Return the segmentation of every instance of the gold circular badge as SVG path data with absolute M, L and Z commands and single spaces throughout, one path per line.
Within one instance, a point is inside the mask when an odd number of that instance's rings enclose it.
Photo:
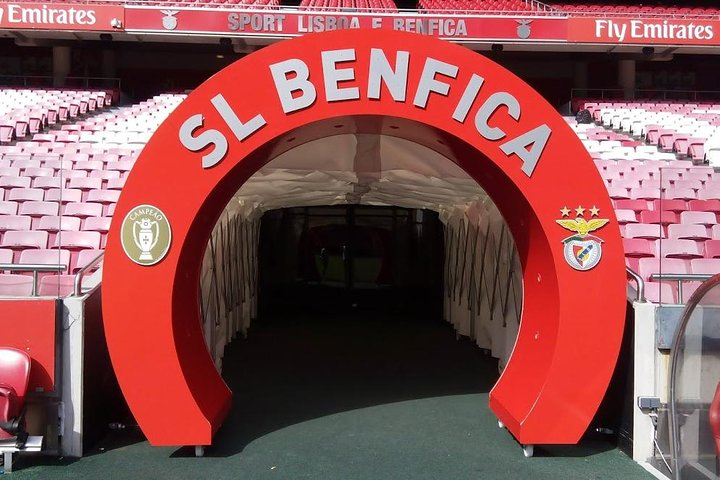
M 124 252 L 135 263 L 146 266 L 154 265 L 163 259 L 169 250 L 171 242 L 171 229 L 167 218 L 161 210 L 151 205 L 141 205 L 130 210 L 123 220 L 121 227 L 121 241 Z

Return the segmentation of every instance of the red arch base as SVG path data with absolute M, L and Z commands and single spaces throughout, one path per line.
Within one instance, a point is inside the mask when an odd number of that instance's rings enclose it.
M 232 395 L 215 369 L 202 339 L 197 296 L 201 254 L 218 215 L 237 188 L 270 158 L 305 141 L 339 133 L 374 132 L 401 137 L 427 145 L 459 163 L 491 196 L 509 223 L 523 261 L 524 303 L 519 336 L 509 363 L 490 396 L 490 407 L 522 444 L 576 443 L 585 431 L 601 401 L 614 368 L 622 336 L 625 304 L 625 271 L 620 233 L 607 192 L 586 150 L 561 117 L 534 90 L 506 70 L 466 48 L 413 34 L 368 30 L 347 30 L 300 37 L 267 47 L 224 69 L 195 90 L 158 130 L 137 161 L 118 204 L 107 247 L 104 274 L 103 308 L 108 346 L 120 386 L 142 430 L 153 445 L 208 445 L 229 410 Z M 126 256 L 120 244 L 120 221 L 134 206 L 151 204 L 164 211 L 171 225 L 173 242 L 165 259 L 152 266 L 137 265 Z M 588 210 L 595 206 L 610 223 L 592 233 L 603 239 L 601 261 L 589 271 L 575 271 L 564 257 L 563 240 L 574 234 L 555 221 L 575 218 L 578 208 L 584 207 L 583 219 L 597 218 Z M 284 112 L 279 91 L 294 81 L 307 89 L 286 93 Z M 303 63 L 317 96 L 311 102 L 302 67 Z M 254 131 L 250 126 L 258 114 L 265 124 Z M 528 145 L 528 131 L 534 131 L 537 142 Z M 228 143 L 225 155 L 217 155 L 224 140 Z M 384 71 L 377 96 L 377 74 Z M 403 59 L 407 59 L 407 79 L 403 76 Z M 543 132 L 550 135 L 542 149 Z M 288 66 L 295 66 L 298 72 L 288 73 Z

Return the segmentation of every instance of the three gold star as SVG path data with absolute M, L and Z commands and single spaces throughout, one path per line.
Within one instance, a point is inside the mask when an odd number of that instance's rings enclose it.
M 575 211 L 576 218 L 579 217 L 583 217 L 586 210 L 590 212 L 590 217 L 595 217 L 599 216 L 600 209 L 593 204 L 592 208 L 585 208 L 579 205 L 577 208 L 571 209 L 565 206 L 560 210 L 562 217 L 569 217 L 571 210 Z

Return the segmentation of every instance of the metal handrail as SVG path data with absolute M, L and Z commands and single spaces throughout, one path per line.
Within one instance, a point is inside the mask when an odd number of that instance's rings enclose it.
M 684 310 L 671 345 L 669 390 L 670 406 L 670 439 L 672 450 L 671 462 L 672 466 L 672 474 L 674 479 L 679 479 L 679 473 L 678 454 L 680 450 L 679 426 L 675 419 L 677 411 L 677 407 L 675 399 L 676 387 L 676 377 L 678 365 L 678 348 L 680 340 L 684 335 L 686 329 L 692 314 L 702 298 L 712 289 L 716 287 L 720 282 L 720 274 L 712 276 L 699 287 L 691 296 Z
M 630 277 L 635 281 L 637 286 L 636 301 L 641 302 L 646 302 L 645 295 L 645 283 L 641 276 L 629 267 L 626 266 L 626 274 Z
M 101 252 L 89 262 L 75 273 L 73 288 L 73 295 L 78 296 L 82 294 L 81 285 L 81 281 L 86 272 L 92 268 L 99 263 L 99 261 L 104 257 L 104 252 Z
M 25 272 L 30 271 L 33 275 L 33 282 L 31 296 L 37 296 L 38 278 L 38 272 L 61 272 L 67 270 L 67 265 L 61 264 L 8 264 L 0 263 L 0 270 L 5 271 L 10 271 Z
M 677 281 L 678 291 L 678 303 L 683 304 L 683 287 L 682 285 L 684 281 L 706 281 L 714 276 L 711 274 L 680 274 L 658 273 L 656 274 L 651 274 L 650 277 L 653 280 L 666 280 Z

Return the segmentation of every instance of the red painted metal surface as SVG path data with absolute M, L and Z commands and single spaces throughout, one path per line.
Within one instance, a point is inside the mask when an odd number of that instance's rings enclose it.
M 137 265 L 126 256 L 120 244 L 120 220 L 112 223 L 105 259 L 103 311 L 109 351 L 122 390 L 141 428 L 153 445 L 208 445 L 230 408 L 231 393 L 215 369 L 203 341 L 198 306 L 198 284 L 202 255 L 215 221 L 237 188 L 269 159 L 303 142 L 339 133 L 383 133 L 421 143 L 457 162 L 493 197 L 513 233 L 523 265 L 524 302 L 519 335 L 509 363 L 490 395 L 490 407 L 522 444 L 575 443 L 582 436 L 602 400 L 619 352 L 625 315 L 625 272 L 621 236 L 606 189 L 586 150 L 562 118 L 538 93 L 505 69 L 466 48 L 423 36 L 390 31 L 348 30 L 306 36 L 269 46 L 224 69 L 195 90 L 171 115 L 145 147 L 128 180 L 115 212 L 119 220 L 140 204 L 150 204 L 164 211 L 172 227 L 172 244 L 165 258 L 153 266 Z M 563 242 L 572 234 L 555 220 L 606 218 L 610 222 L 592 233 L 603 240 L 603 256 L 596 267 L 584 272 L 570 267 Z M 285 114 L 269 67 L 296 58 L 307 66 L 317 97 L 302 108 Z M 408 71 L 405 96 L 382 87 L 379 99 L 367 98 L 371 49 L 382 51 L 392 67 L 407 51 Z M 203 123 L 191 132 L 195 138 L 214 129 L 227 140 L 227 153 L 211 168 L 202 168 L 202 156 L 212 154 L 213 146 L 193 152 L 183 146 L 179 134 L 182 124 L 200 114 Z M 545 124 L 551 133 L 531 177 L 517 153 L 506 153 L 509 141 Z M 457 67 L 456 75 L 435 73 L 429 79 L 450 85 L 447 94 L 431 92 L 425 105 L 418 91 L 423 70 L 438 61 Z M 323 82 L 322 51 L 351 50 L 355 59 L 334 64 L 334 69 L 351 69 L 349 81 Z M 240 141 L 231 129 L 232 115 L 223 118 L 211 101 L 221 94 L 240 123 L 246 123 L 260 113 L 266 124 Z M 484 126 L 480 106 L 498 92 L 506 92 L 516 100 L 521 113 L 514 119 L 505 105 L 495 109 Z M 474 74 L 485 79 L 468 111 L 459 107 Z M 333 88 L 357 88 L 358 98 L 328 102 Z M 505 135 L 495 140 L 492 133 L 480 134 L 478 126 L 501 129 Z
M 25 352 L 31 357 L 32 364 L 28 391 L 53 391 L 55 387 L 56 322 L 56 303 L 54 299 L 29 299 L 27 300 L 10 300 L 0 301 L 0 347 L 13 347 Z

